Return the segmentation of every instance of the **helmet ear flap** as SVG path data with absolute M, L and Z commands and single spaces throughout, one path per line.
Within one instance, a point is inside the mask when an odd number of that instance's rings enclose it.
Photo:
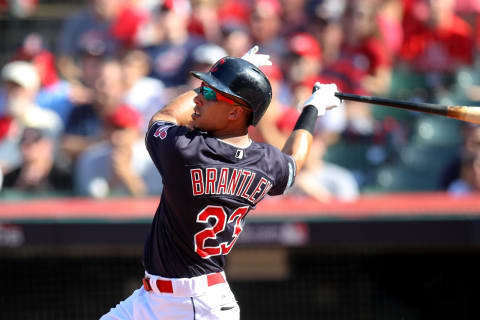
M 272 90 L 270 82 L 263 72 L 259 68 L 245 60 L 239 58 L 229 57 L 225 57 L 217 61 L 207 73 L 193 71 L 191 73 L 194 77 L 198 78 L 217 90 L 231 96 L 235 97 L 239 99 L 252 109 L 251 124 L 255 126 L 264 114 L 270 103 L 272 98 Z

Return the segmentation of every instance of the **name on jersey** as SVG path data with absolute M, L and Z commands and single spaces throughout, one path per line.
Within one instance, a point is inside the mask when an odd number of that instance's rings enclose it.
M 193 196 L 210 195 L 227 195 L 240 197 L 254 204 L 262 199 L 272 186 L 272 182 L 262 176 L 254 185 L 256 173 L 250 170 L 245 169 L 227 168 L 223 167 L 221 168 L 199 168 L 191 169 L 190 174 L 192 185 Z

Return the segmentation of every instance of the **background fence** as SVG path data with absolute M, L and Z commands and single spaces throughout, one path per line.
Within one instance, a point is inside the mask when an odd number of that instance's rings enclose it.
M 289 250 L 290 273 L 286 279 L 231 280 L 230 284 L 241 307 L 242 319 L 459 319 L 476 319 L 479 315 L 476 294 L 479 283 L 478 271 L 480 266 L 478 251 L 469 251 L 447 248 L 439 251 L 413 250 L 398 252 L 367 252 L 360 250 L 347 253 L 330 252 L 326 253 L 316 247 L 303 250 Z M 97 319 L 112 306 L 131 294 L 132 290 L 140 285 L 142 270 L 138 256 L 93 256 L 45 255 L 39 250 L 22 257 L 1 256 L 0 263 L 2 290 L 0 317 L 4 319 Z
M 354 203 L 320 204 L 309 200 L 293 206 L 298 200 L 267 201 L 250 214 L 245 231 L 227 260 L 227 276 L 241 307 L 242 319 L 476 319 L 479 315 L 476 291 L 480 284 L 480 221 L 478 213 L 479 196 L 456 199 L 441 194 L 365 197 Z M 140 286 L 143 270 L 140 262 L 143 242 L 151 217 L 148 206 L 155 203 L 156 199 L 114 199 L 101 201 L 72 199 L 0 203 L 0 281 L 2 292 L 0 300 L 0 319 L 96 319 Z M 385 203 L 390 203 L 390 209 L 386 209 Z

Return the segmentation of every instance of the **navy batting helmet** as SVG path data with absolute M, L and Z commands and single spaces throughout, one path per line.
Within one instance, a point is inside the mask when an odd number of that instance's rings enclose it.
M 239 58 L 229 57 L 224 57 L 215 63 L 207 73 L 191 71 L 191 74 L 217 90 L 228 95 L 238 98 L 251 108 L 253 112 L 252 125 L 256 126 L 267 109 L 272 99 L 272 89 L 269 80 L 259 68 L 247 61 Z

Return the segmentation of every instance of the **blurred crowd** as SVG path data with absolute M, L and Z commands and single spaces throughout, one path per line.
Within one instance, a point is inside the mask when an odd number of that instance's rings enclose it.
M 143 141 L 149 118 L 174 96 L 200 84 L 188 74 L 190 70 L 205 71 L 218 59 L 227 55 L 240 57 L 254 44 L 271 57 L 274 66 L 261 67 L 272 83 L 273 100 L 262 121 L 249 131 L 252 139 L 282 148 L 299 115 L 298 107 L 308 97 L 315 82 L 336 83 L 340 91 L 354 94 L 371 95 L 454 105 L 474 105 L 480 101 L 480 1 L 473 0 L 89 0 L 82 9 L 65 18 L 56 38 L 55 47 L 49 46 L 39 33 L 29 32 L 1 70 L 0 113 L 0 196 L 82 196 L 93 197 L 158 195 L 162 189 L 161 179 L 146 151 Z M 309 162 L 298 176 L 294 187 L 287 196 L 309 196 L 325 202 L 334 199 L 350 201 L 367 192 L 444 190 L 460 196 L 480 189 L 480 127 L 433 116 L 346 101 L 343 105 L 319 119 Z M 34 14 L 36 1 L 24 1 L 33 5 L 28 14 Z

